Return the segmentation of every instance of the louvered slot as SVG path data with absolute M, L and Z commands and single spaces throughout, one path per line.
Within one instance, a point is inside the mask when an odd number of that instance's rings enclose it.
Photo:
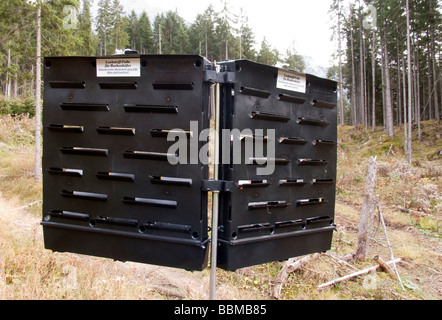
M 323 184 L 333 184 L 334 180 L 330 178 L 331 179 L 327 178 L 324 178 L 320 179 L 313 179 L 313 183 L 314 185 Z
M 83 89 L 86 87 L 86 83 L 83 81 L 49 81 L 49 84 L 51 88 L 58 89 Z
M 112 127 L 103 126 L 98 126 L 97 128 L 97 132 L 101 134 L 117 135 L 121 135 L 134 136 L 135 134 L 135 128 Z
M 149 176 L 150 180 L 152 184 L 174 185 L 179 186 L 192 186 L 192 179 L 184 178 L 171 177 L 159 176 Z
M 269 136 L 260 136 L 252 134 L 252 135 L 245 134 L 241 134 L 240 136 L 240 140 L 246 141 L 256 141 L 260 142 L 267 143 L 268 137 Z
M 303 166 L 324 166 L 328 164 L 328 161 L 326 160 L 307 159 L 306 159 L 299 159 L 298 161 L 298 165 Z
M 148 221 L 140 227 L 140 231 L 150 230 L 169 231 L 181 233 L 190 234 L 191 232 L 191 226 L 178 224 L 159 222 L 154 222 Z
M 177 203 L 178 202 L 169 200 L 151 199 L 147 198 L 131 197 L 124 197 L 123 201 L 125 204 L 134 205 L 153 206 L 160 207 L 175 208 L 177 207 Z
M 266 187 L 270 185 L 270 182 L 267 180 L 239 180 L 238 183 L 238 187 L 243 188 L 249 188 L 262 187 Z
M 311 105 L 314 106 L 322 108 L 327 108 L 332 109 L 336 107 L 336 105 L 335 103 L 319 100 L 315 100 L 315 99 L 311 101 Z
M 150 132 L 153 137 L 167 137 L 169 133 L 180 134 L 184 134 L 188 137 L 191 137 L 192 135 L 192 131 L 179 130 L 169 129 L 151 129 Z
M 138 151 L 125 151 L 123 154 L 124 158 L 137 159 L 153 160 L 166 161 L 171 157 L 176 158 L 177 156 L 176 154 L 160 153 L 156 152 Z
M 173 114 L 177 114 L 178 112 L 178 107 L 176 106 L 160 105 L 144 105 L 128 104 L 124 104 L 123 106 L 125 110 L 125 112 L 132 113 L 156 113 Z
M 316 205 L 322 204 L 328 202 L 323 198 L 312 198 L 310 199 L 301 199 L 297 200 L 297 206 L 301 206 Z
M 84 131 L 84 127 L 82 126 L 69 125 L 57 124 L 50 124 L 46 127 L 51 131 L 66 132 L 79 133 L 83 133 Z
M 89 214 L 87 214 L 75 212 L 60 210 L 51 210 L 49 214 L 49 220 L 51 216 L 52 217 L 55 217 L 71 219 L 78 220 L 89 220 Z M 48 220 L 48 218 L 44 219 L 47 220 Z
M 112 89 L 131 90 L 137 89 L 137 82 L 103 82 L 99 83 L 100 88 L 105 90 Z
M 108 172 L 98 172 L 95 176 L 99 179 L 107 180 L 124 181 L 133 182 L 135 178 L 135 175 L 133 174 L 124 173 Z
M 285 94 L 279 94 L 279 100 L 287 102 L 290 102 L 300 104 L 304 104 L 306 101 L 306 99 L 301 97 L 297 97 Z
M 290 204 L 287 203 L 287 201 L 265 201 L 263 202 L 252 202 L 248 203 L 248 209 L 251 210 L 256 209 L 269 208 L 286 207 Z
M 331 146 L 335 145 L 335 142 L 331 140 L 320 140 L 316 139 L 312 141 L 313 145 L 322 146 Z
M 288 122 L 290 119 L 290 117 L 285 115 L 270 113 L 261 112 L 257 111 L 253 111 L 255 112 L 252 112 L 251 117 L 252 119 L 263 120 L 273 121 L 284 122 Z
M 192 82 L 180 83 L 162 82 L 152 83 L 153 89 L 158 90 L 185 90 L 183 91 L 193 90 L 194 88 L 194 83 Z
M 93 193 L 87 192 L 78 191 L 62 190 L 61 195 L 65 197 L 75 198 L 82 199 L 91 200 L 102 201 L 106 201 L 108 197 L 106 194 Z
M 305 179 L 281 179 L 283 180 L 279 180 L 280 187 L 281 186 L 302 186 L 306 184 L 307 183 L 303 180 Z
M 254 224 L 238 226 L 238 232 L 241 233 L 247 232 L 256 231 L 268 230 L 272 228 L 270 224 L 266 223 L 261 223 L 263 224 Z
M 305 145 L 307 142 L 307 140 L 301 138 L 293 137 L 280 137 L 279 139 L 279 143 L 282 144 L 300 145 Z
M 298 118 L 297 121 L 298 124 L 304 125 L 308 125 L 322 127 L 326 127 L 330 125 L 330 122 L 324 120 L 320 120 L 308 118 Z
M 51 174 L 58 175 L 70 176 L 79 177 L 83 176 L 83 170 L 79 169 L 60 168 L 50 167 L 52 168 L 47 169 L 47 172 Z
M 283 158 L 265 158 L 267 157 L 262 158 L 252 157 L 253 158 L 249 158 L 247 164 L 252 165 L 262 165 L 272 162 L 276 165 L 286 165 L 291 162 L 290 161 L 290 160 Z
M 301 219 L 297 219 L 299 220 L 292 220 L 277 222 L 275 224 L 275 228 L 287 228 L 303 226 L 303 220 Z
M 138 225 L 138 220 L 132 219 L 121 218 L 109 217 L 102 216 L 98 216 L 93 220 L 97 223 L 109 224 L 114 225 L 124 226 L 137 227 Z
M 249 95 L 258 97 L 263 98 L 269 98 L 271 94 L 271 92 L 254 88 L 246 87 L 242 86 L 240 89 L 240 92 L 245 95 Z
M 319 216 L 315 217 L 307 218 L 306 221 L 307 225 L 312 224 L 324 222 L 332 223 L 332 221 L 329 216 Z
M 104 157 L 108 156 L 108 150 L 106 149 L 91 148 L 79 147 L 61 147 L 60 149 L 62 153 L 67 154 L 78 155 L 99 156 L 104 156 Z
M 105 104 L 97 104 L 77 103 L 61 103 L 60 106 L 62 110 L 69 111 L 96 111 L 105 112 L 109 111 L 109 105 Z

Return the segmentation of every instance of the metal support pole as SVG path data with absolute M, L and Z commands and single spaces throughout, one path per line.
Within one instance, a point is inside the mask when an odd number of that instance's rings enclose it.
M 210 288 L 210 300 L 216 300 L 216 277 L 217 257 L 218 235 L 218 227 L 219 205 L 219 193 L 220 192 L 216 191 L 212 193 L 212 216 L 211 239 L 211 255 Z M 220 113 L 220 87 L 217 82 L 215 85 L 215 120 L 214 155 L 214 180 L 218 180 L 219 147 L 219 133 L 220 121 L 219 117 Z

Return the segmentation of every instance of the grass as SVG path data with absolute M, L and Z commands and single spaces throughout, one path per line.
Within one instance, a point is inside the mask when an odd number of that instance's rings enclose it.
M 390 139 L 380 127 L 374 132 L 361 128 L 339 127 L 336 218 L 337 227 L 329 253 L 340 256 L 354 253 L 357 245 L 357 230 L 369 156 L 377 156 L 378 172 L 376 191 L 388 229 L 388 235 L 396 257 L 400 257 L 402 261 L 398 268 L 405 287 L 404 292 L 397 279 L 383 272 L 369 274 L 319 290 L 318 285 L 354 271 L 375 265 L 372 257 L 378 254 L 388 261 L 390 255 L 379 219 L 375 220 L 373 240 L 370 247 L 370 258 L 364 261 L 353 261 L 349 265 L 341 265 L 328 255 L 316 255 L 298 271 L 291 273 L 281 291 L 281 300 L 300 299 L 317 300 L 442 299 L 442 271 L 440 233 L 442 170 L 441 156 L 442 142 L 437 136 L 441 131 L 435 122 L 424 122 L 423 127 L 423 141 L 413 140 L 413 160 L 411 165 L 405 161 L 402 133 L 397 128 L 395 137 Z M 208 299 L 209 285 L 209 270 L 194 272 L 142 264 L 117 262 L 107 259 L 64 253 L 54 253 L 44 248 L 40 223 L 42 188 L 33 178 L 33 118 L 2 116 L 0 123 L 0 299 L 65 299 L 69 300 L 130 299 Z M 273 299 L 274 279 L 284 266 L 284 262 L 274 262 L 230 272 L 218 269 L 217 294 L 218 299 Z M 422 212 L 427 217 L 418 217 L 396 210 L 396 205 Z

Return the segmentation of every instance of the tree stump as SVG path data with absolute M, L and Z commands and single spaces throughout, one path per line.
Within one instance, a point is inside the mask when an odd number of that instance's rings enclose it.
M 369 161 L 368 172 L 366 180 L 365 191 L 364 197 L 358 229 L 358 246 L 354 258 L 361 260 L 365 260 L 368 254 L 370 238 L 372 233 L 373 220 L 375 209 L 375 197 L 374 190 L 376 182 L 376 167 L 377 169 L 376 157 L 370 157 Z

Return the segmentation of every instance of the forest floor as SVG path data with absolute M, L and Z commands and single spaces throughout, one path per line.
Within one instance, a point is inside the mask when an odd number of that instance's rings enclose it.
M 390 139 L 380 127 L 373 132 L 363 128 L 339 127 L 337 190 L 335 217 L 337 228 L 334 234 L 331 250 L 323 254 L 308 255 L 310 259 L 281 283 L 278 276 L 286 264 L 286 260 L 240 269 L 235 272 L 217 270 L 217 298 L 221 300 L 275 299 L 292 300 L 442 300 L 442 245 L 441 241 L 442 215 L 442 130 L 434 121 L 422 123 L 422 141 L 416 140 L 417 129 L 414 129 L 413 160 L 411 165 L 405 161 L 402 131 L 397 127 L 395 137 Z M 42 199 L 42 186 L 33 180 L 33 161 L 34 157 L 33 120 L 25 117 L 12 118 L 5 116 L 0 118 L 0 299 L 73 300 L 118 300 L 179 299 L 202 300 L 209 298 L 209 269 L 199 272 L 190 272 L 178 269 L 106 259 L 68 253 L 58 253 L 44 249 L 41 221 Z M 387 261 L 391 260 L 390 252 L 382 226 L 376 213 L 368 259 L 362 261 L 354 260 L 344 264 L 340 258 L 355 252 L 357 245 L 357 233 L 369 156 L 377 156 L 377 173 L 376 196 L 385 220 L 388 238 L 395 258 L 400 258 L 397 268 L 401 283 L 395 276 L 379 270 L 319 289 L 318 285 L 378 264 L 372 258 L 377 255 Z M 412 209 L 411 213 L 401 211 L 398 207 Z

